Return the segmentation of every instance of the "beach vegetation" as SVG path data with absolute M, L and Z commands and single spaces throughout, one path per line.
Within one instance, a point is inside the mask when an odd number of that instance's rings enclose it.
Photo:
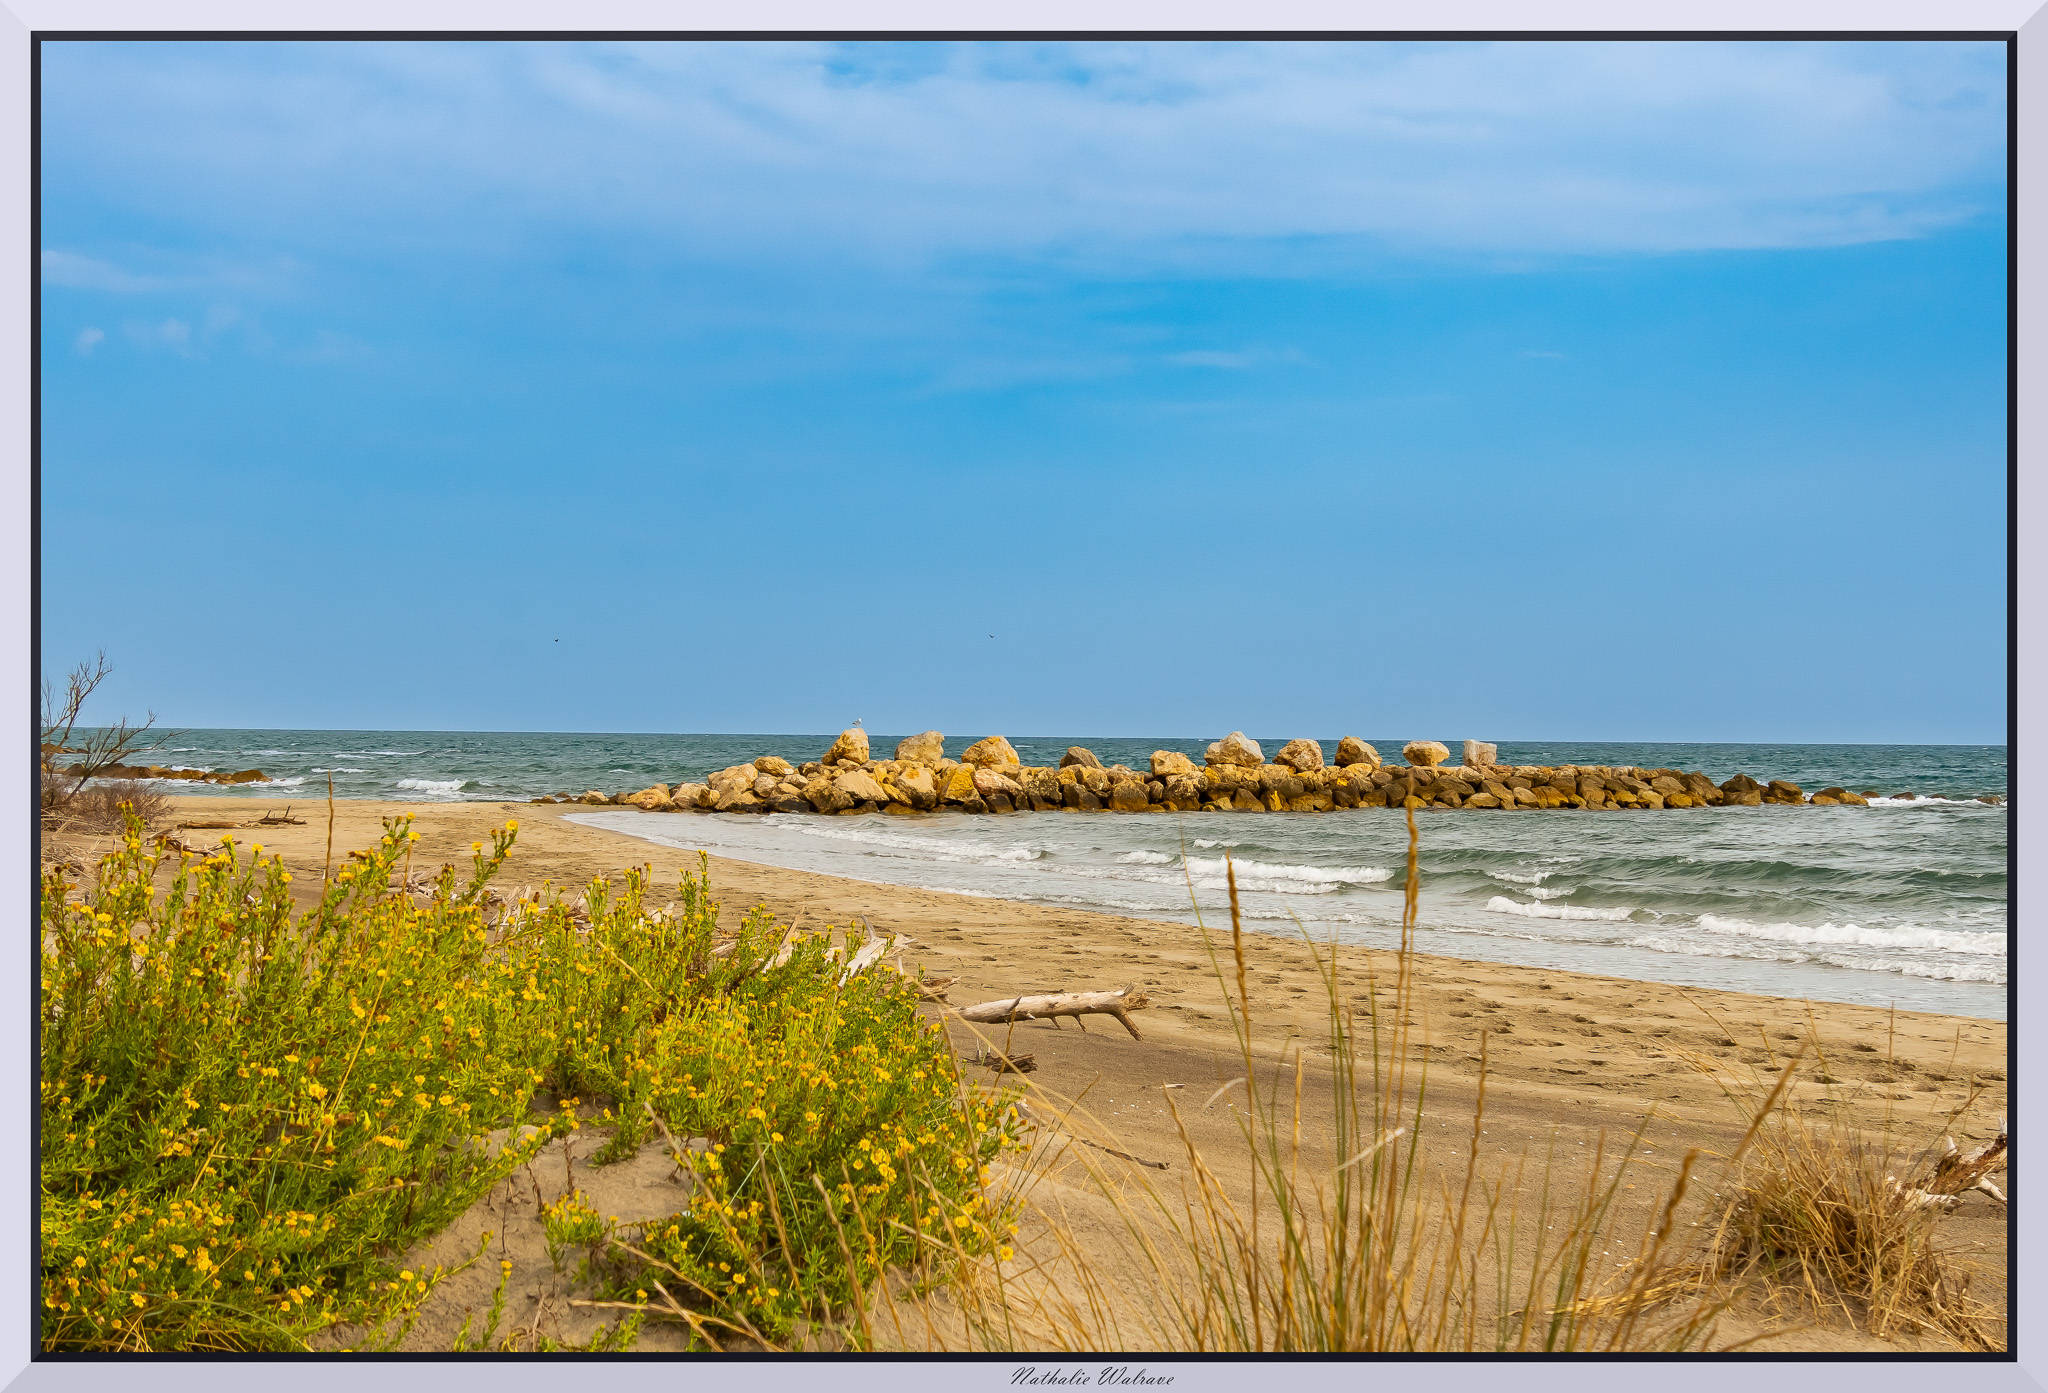
M 622 1153 L 656 1132 L 697 1182 L 686 1210 L 623 1231 L 584 1205 L 563 1203 L 546 1221 L 550 1245 L 581 1260 L 630 1322 L 680 1320 L 706 1345 L 735 1330 L 770 1345 L 796 1326 L 831 1329 L 845 1305 L 939 1230 L 963 1254 L 995 1250 L 1008 1223 L 989 1186 L 990 1164 L 1020 1140 L 1002 1095 L 962 1086 L 942 1037 L 916 1015 L 914 988 L 888 969 L 854 973 L 829 934 L 785 931 L 762 911 L 724 929 L 705 874 L 684 875 L 674 904 L 651 908 L 643 871 L 591 885 L 576 901 L 548 892 L 503 899 L 491 887 L 514 847 L 516 822 L 474 847 L 470 868 L 414 877 L 409 819 L 388 819 L 380 841 L 334 871 L 309 905 L 297 910 L 282 860 L 228 839 L 206 856 L 150 842 L 134 816 L 91 877 L 47 869 L 41 886 L 39 1036 L 39 1344 L 46 1350 L 296 1350 L 343 1330 L 360 1349 L 394 1344 L 444 1273 L 408 1267 L 404 1258 L 554 1138 L 600 1120 Z
M 1739 1292 L 1795 1319 L 1837 1319 L 1883 1339 L 1904 1333 L 1971 1350 L 2000 1349 L 1995 1333 L 1998 1312 L 1970 1295 L 1970 1276 L 1941 1241 L 1938 1222 L 1955 1202 L 1953 1187 L 1942 1184 L 1941 1140 L 1978 1101 L 1977 1088 L 1945 1116 L 1908 1127 L 1889 1110 L 1875 1128 L 1858 1126 L 1831 1088 L 1816 1098 L 1797 1099 L 1786 1088 L 1809 1054 L 1821 1052 L 1817 1029 L 1788 1057 L 1772 1057 L 1778 1081 L 1753 1068 L 1742 1078 L 1714 1072 L 1731 1104 L 1748 1120 L 1748 1143 L 1720 1191 L 1720 1203 L 1701 1227 L 1702 1238 L 1681 1276 L 1683 1286 Z

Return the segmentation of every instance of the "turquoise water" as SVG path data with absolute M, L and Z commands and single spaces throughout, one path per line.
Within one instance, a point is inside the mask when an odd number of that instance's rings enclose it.
M 1424 951 L 1664 982 L 1996 1018 L 2006 1016 L 2008 809 L 1972 800 L 2009 791 L 2004 746 L 1578 744 L 1500 741 L 1502 763 L 1632 764 L 1702 770 L 1718 782 L 1735 773 L 1921 797 L 1864 808 L 1723 808 L 1664 813 L 1427 812 L 1420 815 Z M 1173 920 L 1223 916 L 1223 857 L 1234 860 L 1252 927 L 1380 946 L 1398 942 L 1406 823 L 1389 809 L 1283 816 L 1254 814 L 933 816 L 924 818 L 719 817 L 592 809 L 572 816 L 658 845 L 873 881 Z M 833 737 L 382 732 L 190 731 L 150 758 L 220 771 L 260 766 L 277 782 L 234 789 L 171 786 L 220 797 L 324 797 L 330 770 L 337 797 L 512 802 L 544 793 L 679 783 L 763 753 L 799 760 L 820 756 Z M 1138 768 L 1161 747 L 1200 757 L 1208 739 L 1010 738 L 1027 763 L 1052 763 L 1072 743 Z M 1396 759 L 1402 739 L 1371 742 Z M 894 735 L 873 739 L 878 754 L 893 751 Z M 955 755 L 977 736 L 947 740 Z M 1260 737 L 1269 755 L 1285 741 Z

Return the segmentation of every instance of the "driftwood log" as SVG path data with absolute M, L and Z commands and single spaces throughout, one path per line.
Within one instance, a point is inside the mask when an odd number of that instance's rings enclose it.
M 1026 1073 L 1036 1071 L 1035 1057 L 1030 1054 L 1006 1055 L 1002 1053 L 982 1048 L 968 1061 L 991 1069 L 998 1073 Z
M 2005 1169 L 2008 1137 L 2002 1128 L 1993 1141 L 1968 1153 L 1960 1152 L 1952 1136 L 1944 1137 L 1944 1154 L 1937 1160 L 1933 1177 L 1926 1188 L 1935 1194 L 1958 1196 L 1972 1190 L 1981 1190 L 2002 1203 L 2005 1198 L 1988 1177 L 1994 1172 Z
M 1150 1003 L 1143 992 L 1128 985 L 1113 991 L 1070 992 L 1024 996 L 987 1002 L 960 1009 L 958 1014 L 962 1020 L 978 1024 L 996 1024 L 1023 1020 L 1054 1019 L 1064 1016 L 1077 1017 L 1097 1013 L 1114 1015 L 1134 1039 L 1143 1039 L 1126 1013 L 1147 1007 Z
M 1952 1136 L 1943 1137 L 1943 1153 L 1936 1161 L 1933 1172 L 1922 1189 L 1903 1185 L 1893 1177 L 1886 1177 L 1888 1187 L 1903 1193 L 1909 1202 L 1919 1207 L 1953 1209 L 1964 1193 L 1982 1191 L 1997 1201 L 2005 1202 L 2006 1198 L 1989 1176 L 2005 1168 L 2009 1138 L 2002 1128 L 1995 1140 L 1968 1153 L 1961 1153 Z

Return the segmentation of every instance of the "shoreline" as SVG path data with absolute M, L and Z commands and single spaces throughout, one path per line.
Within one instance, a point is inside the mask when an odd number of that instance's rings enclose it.
M 713 890 L 730 910 L 764 903 L 786 922 L 801 913 L 813 927 L 864 917 L 886 933 L 899 925 L 942 972 L 975 957 L 976 933 L 1002 933 L 1020 970 L 1045 979 L 1081 981 L 1060 958 L 1086 954 L 1033 941 L 1034 933 L 1098 941 L 1102 951 L 1090 958 L 1095 975 L 1150 977 L 1153 959 L 1176 962 L 1200 949 L 1201 931 L 1188 923 L 891 884 L 710 855 Z M 503 877 L 511 886 L 549 884 L 571 893 L 597 876 L 652 862 L 657 888 L 696 855 L 621 832 L 569 820 L 579 805 L 336 799 L 335 855 L 375 840 L 384 817 L 409 816 L 422 835 L 418 859 L 432 865 L 467 861 L 468 845 L 509 818 L 520 821 L 520 840 Z M 1854 1022 L 1859 1030 L 1891 1018 L 1922 1039 L 1941 1022 L 1944 1046 L 1956 1030 L 1998 1036 L 1996 1058 L 1963 1047 L 1956 1069 L 1984 1066 L 2004 1073 L 2006 1022 L 1994 1018 L 1911 1011 L 1704 987 L 1696 988 L 1571 970 L 1542 968 L 1420 952 L 1415 957 L 1442 976 L 1481 974 L 1506 986 L 1511 979 L 1549 979 L 1577 997 L 1641 996 L 1672 1000 L 1688 997 L 1744 1017 L 1808 1010 Z M 202 795 L 172 798 L 173 822 L 235 822 L 234 828 L 197 828 L 197 836 L 173 832 L 196 850 L 231 834 L 244 850 L 257 843 L 318 883 L 326 825 L 322 806 L 295 799 L 237 800 L 227 817 L 220 801 Z M 1283 972 L 1306 967 L 1307 946 L 1288 937 L 1248 931 L 1248 958 L 1271 959 Z M 1388 951 L 1347 944 L 1339 952 L 1360 964 L 1392 957 Z M 993 997 L 1010 985 L 967 961 L 962 982 L 984 978 Z M 301 826 L 258 826 L 261 817 L 291 806 Z M 943 918 L 974 927 L 933 928 Z

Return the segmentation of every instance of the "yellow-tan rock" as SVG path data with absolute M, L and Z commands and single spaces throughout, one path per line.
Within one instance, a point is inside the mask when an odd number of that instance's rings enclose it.
M 975 783 L 975 766 L 964 763 L 956 766 L 947 773 L 940 795 L 941 801 L 963 803 L 980 798 Z
M 944 757 L 944 738 L 942 733 L 935 729 L 905 738 L 898 744 L 895 754 L 896 761 L 935 767 Z
M 1307 739 L 1295 739 L 1287 743 L 1274 757 L 1273 762 L 1301 772 L 1322 769 L 1325 764 L 1323 752 L 1319 742 Z
M 1007 776 L 993 769 L 964 766 L 973 770 L 971 776 L 974 789 L 985 799 L 1000 795 L 1014 800 L 1024 794 L 1022 786 Z
M 1148 811 L 1152 806 L 1144 783 L 1136 780 L 1119 780 L 1110 789 L 1109 806 L 1113 811 L 1132 812 Z
M 767 755 L 753 760 L 753 766 L 759 773 L 774 776 L 778 779 L 786 777 L 794 770 L 789 761 L 777 756 Z
M 919 811 L 929 811 L 936 806 L 938 799 L 938 789 L 933 773 L 930 769 L 919 766 L 907 769 L 897 774 L 895 784 L 908 795 L 911 806 Z
M 856 764 L 865 764 L 870 758 L 869 740 L 866 731 L 857 726 L 843 731 L 828 750 L 823 759 L 824 763 L 831 764 L 841 761 L 850 761 Z
M 1163 778 L 1178 775 L 1194 775 L 1198 773 L 1197 767 L 1187 755 L 1175 751 L 1159 750 L 1152 753 L 1150 760 L 1150 768 L 1152 773 Z
M 1234 731 L 1222 740 L 1212 743 L 1205 752 L 1205 763 L 1212 766 L 1225 765 L 1252 767 L 1256 768 L 1266 762 L 1259 744 L 1247 738 L 1242 731 Z
M 886 790 L 871 776 L 862 770 L 846 770 L 835 775 L 833 780 L 838 789 L 856 802 L 866 802 L 883 803 L 889 801 Z
M 1403 756 L 1411 766 L 1432 767 L 1440 765 L 1449 757 L 1449 750 L 1443 743 L 1435 741 L 1412 741 L 1403 747 Z
M 1354 736 L 1346 736 L 1338 743 L 1334 763 L 1341 767 L 1362 764 L 1374 769 L 1382 764 L 1381 756 L 1373 746 Z
M 1021 759 L 1007 740 L 1000 736 L 990 736 L 971 745 L 962 754 L 962 763 L 1005 773 L 1021 770 Z

